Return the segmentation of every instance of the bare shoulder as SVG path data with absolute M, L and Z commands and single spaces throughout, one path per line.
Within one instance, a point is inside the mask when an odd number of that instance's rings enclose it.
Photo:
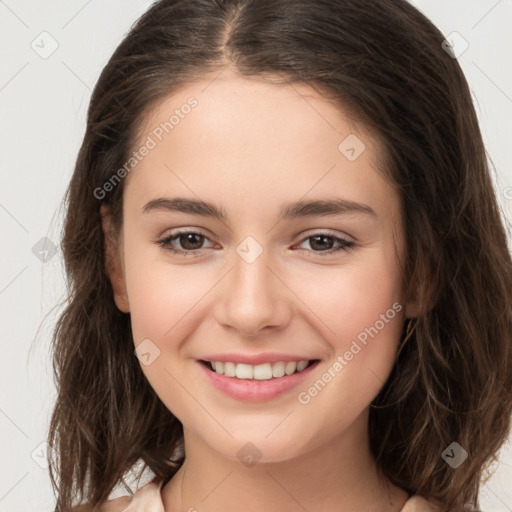
M 125 508 L 129 505 L 133 498 L 127 496 L 123 496 L 115 499 L 102 502 L 98 508 L 94 512 L 123 512 Z M 93 512 L 93 507 L 91 504 L 87 503 L 72 508 L 69 512 Z
M 405 504 L 400 512 L 439 512 L 440 508 L 424 498 L 420 496 L 415 495 L 410 498 Z
M 69 512 L 128 512 L 128 510 L 151 510 L 155 512 L 164 512 L 164 508 L 160 492 L 162 483 L 158 484 L 150 482 L 138 489 L 133 496 L 123 496 L 112 500 L 104 501 L 95 508 L 89 503 L 72 508 Z

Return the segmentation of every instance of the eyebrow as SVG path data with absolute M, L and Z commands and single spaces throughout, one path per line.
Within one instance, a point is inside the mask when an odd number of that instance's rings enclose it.
M 295 218 L 321 216 L 323 215 L 364 214 L 378 218 L 376 213 L 369 205 L 340 198 L 331 199 L 306 201 L 300 200 L 284 205 L 279 214 L 278 221 Z M 211 203 L 199 200 L 178 197 L 176 198 L 157 198 L 150 201 L 142 208 L 142 212 L 145 214 L 155 211 L 171 211 L 180 212 L 215 218 L 222 221 L 227 220 L 227 215 L 224 209 Z

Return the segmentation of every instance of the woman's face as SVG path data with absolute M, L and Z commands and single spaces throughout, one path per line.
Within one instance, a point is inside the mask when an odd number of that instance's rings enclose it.
M 270 461 L 290 459 L 331 441 L 364 418 L 369 404 L 383 386 L 392 366 L 408 306 L 402 303 L 402 282 L 399 259 L 403 259 L 404 240 L 399 194 L 376 170 L 380 150 L 366 131 L 356 131 L 340 111 L 306 85 L 280 86 L 227 73 L 185 87 L 151 110 L 125 183 L 121 260 L 111 277 L 118 307 L 131 314 L 134 342 L 141 367 L 156 393 L 189 433 L 224 456 L 234 460 L 247 455 Z M 213 372 L 206 361 L 221 361 L 217 368 L 228 375 Z M 303 371 L 299 361 L 315 362 Z M 190 234 L 172 238 L 179 230 Z

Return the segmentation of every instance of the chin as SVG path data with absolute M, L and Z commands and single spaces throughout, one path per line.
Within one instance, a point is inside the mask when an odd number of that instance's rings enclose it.
M 210 439 L 205 439 L 212 449 L 218 452 L 220 456 L 233 461 L 240 461 L 249 468 L 257 464 L 268 464 L 284 462 L 294 459 L 308 452 L 312 447 L 304 444 L 304 439 L 295 439 L 286 434 L 286 430 L 280 435 L 271 433 L 269 437 L 265 437 L 270 430 L 248 432 L 239 435 L 232 432 L 234 438 Z

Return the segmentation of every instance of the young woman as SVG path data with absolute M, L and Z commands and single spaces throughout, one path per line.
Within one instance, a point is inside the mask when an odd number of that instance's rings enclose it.
M 60 318 L 53 338 L 58 395 L 48 437 L 56 457 L 49 471 L 58 496 L 56 512 L 72 510 L 132 511 L 361 511 L 390 512 L 478 510 L 479 479 L 508 435 L 512 405 L 512 262 L 468 85 L 442 34 L 412 6 L 402 0 L 186 0 L 160 0 L 133 27 L 102 72 L 91 99 L 86 132 L 67 194 L 67 214 L 62 244 L 69 281 L 69 304 Z M 131 497 L 107 500 L 113 488 L 140 459 L 156 476 Z

